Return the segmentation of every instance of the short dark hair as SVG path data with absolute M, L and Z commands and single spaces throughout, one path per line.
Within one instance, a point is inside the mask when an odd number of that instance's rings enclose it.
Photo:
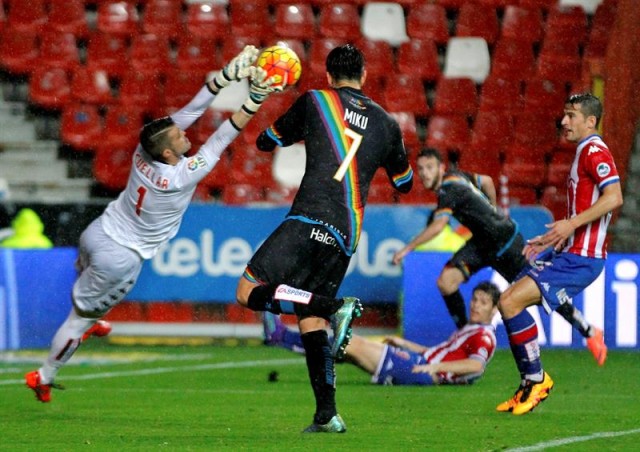
M 326 59 L 326 70 L 334 80 L 359 80 L 362 76 L 364 71 L 365 61 L 363 53 L 356 47 L 350 44 L 346 44 L 341 46 L 336 47 L 329 52 Z
M 570 105 L 580 104 L 580 110 L 584 115 L 586 117 L 591 116 L 595 116 L 596 120 L 595 126 L 597 127 L 603 114 L 603 107 L 599 98 L 590 93 L 577 93 L 569 96 L 565 102 L 565 104 L 572 104 Z
M 165 148 L 169 147 L 168 129 L 176 124 L 171 117 L 167 116 L 152 121 L 144 126 L 141 131 L 139 136 L 140 142 L 144 150 L 152 156 L 156 160 L 162 161 L 161 155 Z
M 436 149 L 434 148 L 423 148 L 418 154 L 417 158 L 424 157 L 430 157 L 437 159 L 440 163 L 443 161 L 441 153 Z
M 483 281 L 474 286 L 473 292 L 482 291 L 486 293 L 490 296 L 492 300 L 493 306 L 497 306 L 501 294 L 500 290 L 497 285 L 489 281 Z

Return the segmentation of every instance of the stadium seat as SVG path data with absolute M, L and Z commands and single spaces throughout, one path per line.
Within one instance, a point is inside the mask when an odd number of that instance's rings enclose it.
M 535 70 L 535 57 L 532 43 L 527 40 L 516 39 L 505 36 L 498 40 L 495 45 L 492 60 L 491 75 L 499 78 L 506 79 L 514 79 L 521 81 L 531 77 Z
M 47 24 L 47 30 L 62 33 L 72 33 L 77 39 L 84 40 L 88 38 L 89 34 L 89 30 L 84 0 L 66 0 L 64 1 L 54 1 L 50 2 Z
M 17 75 L 29 75 L 36 67 L 36 62 L 39 56 L 39 49 L 36 35 L 30 32 L 15 30 L 9 27 L 5 27 L 0 37 L 0 67 L 12 74 Z
M 358 39 L 361 35 L 361 27 L 360 16 L 357 7 L 354 3 L 334 3 L 336 4 L 323 5 L 320 9 L 318 19 L 318 29 L 320 36 L 338 39 L 344 39 L 352 41 Z
M 207 108 L 202 116 L 198 120 L 189 130 L 194 132 L 193 139 L 195 148 L 197 142 L 198 147 L 203 144 L 219 127 L 223 122 L 231 116 L 231 113 L 218 111 L 211 108 Z M 238 139 L 244 136 L 248 127 L 256 121 L 258 117 L 254 117 L 243 130 Z M 255 116 L 259 116 L 259 112 L 258 114 Z
M 458 11 L 458 15 L 456 23 L 455 36 L 460 37 L 479 37 L 484 39 L 489 45 L 493 45 L 498 38 L 500 27 L 495 8 L 490 7 L 479 3 L 469 2 L 465 2 Z
M 616 7 L 614 3 L 610 2 L 605 2 L 598 6 L 592 19 L 586 44 L 584 50 L 584 61 L 591 64 L 598 63 L 603 66 L 610 34 L 615 22 L 616 12 Z
M 509 205 L 512 207 L 516 206 L 535 205 L 538 203 L 538 193 L 539 187 L 519 186 L 511 186 L 509 183 Z
M 187 31 L 192 35 L 207 39 L 225 39 L 230 33 L 230 18 L 226 6 L 215 2 L 190 2 L 187 4 L 186 27 Z
M 173 113 L 186 105 L 203 86 L 206 80 L 206 75 L 198 71 L 188 71 L 182 70 L 180 71 L 172 71 L 167 73 L 163 88 L 161 112 L 164 115 Z
M 396 191 L 390 182 L 386 173 L 383 169 L 379 169 L 375 174 L 371 182 L 369 189 L 367 201 L 368 204 L 394 204 L 396 199 Z
M 270 14 L 268 10 L 268 5 L 254 2 L 233 2 L 230 6 L 230 15 L 231 33 L 236 36 L 249 37 L 252 42 L 256 45 L 256 39 L 260 41 L 272 39 L 273 31 L 273 27 Z
M 418 130 L 416 118 L 414 114 L 410 112 L 390 112 L 391 116 L 397 121 L 400 127 L 404 143 L 407 148 L 418 148 L 421 144 L 421 140 L 418 134 Z
M 432 40 L 439 45 L 445 45 L 450 37 L 447 17 L 445 8 L 441 4 L 425 2 L 413 5 L 409 9 L 406 19 L 407 32 L 410 37 L 416 39 Z
M 222 193 L 227 185 L 231 183 L 229 178 L 230 168 L 230 160 L 228 154 L 224 153 L 219 160 L 215 165 L 215 166 L 199 183 L 194 196 L 203 201 L 211 201 L 212 192 Z M 196 147 L 194 143 L 194 153 L 200 145 Z
M 479 111 L 503 112 L 512 115 L 520 112 L 523 106 L 522 83 L 519 79 L 511 77 L 504 78 L 491 74 L 481 86 Z
M 553 161 L 549 163 L 548 169 L 547 180 L 547 185 L 554 186 L 560 188 L 565 188 L 567 183 L 567 178 L 570 171 L 572 165 L 571 162 L 555 162 Z
M 434 112 L 439 115 L 459 114 L 473 117 L 477 111 L 478 105 L 478 97 L 475 84 L 473 80 L 469 78 L 446 78 L 442 77 L 438 82 L 435 89 Z
M 326 73 L 307 71 L 303 71 L 301 77 L 296 86 L 298 92 L 303 93 L 309 90 L 314 89 L 323 89 L 328 87 Z M 368 82 L 364 85 L 367 86 Z
M 311 72 L 323 75 L 326 73 L 326 58 L 329 52 L 334 48 L 345 43 L 343 40 L 334 38 L 319 38 L 314 40 L 310 43 L 308 63 L 308 67 Z M 303 69 L 302 77 L 305 77 L 305 72 Z
M 100 70 L 95 70 L 81 65 L 78 69 L 73 72 L 71 82 L 71 93 L 73 101 L 103 106 L 111 104 L 114 100 L 106 71 Z
M 31 104 L 46 110 L 59 111 L 69 102 L 71 98 L 70 81 L 66 71 L 60 68 L 51 68 L 40 66 L 33 70 L 30 78 L 29 87 L 29 101 Z
M 38 63 L 44 66 L 61 68 L 68 72 L 72 72 L 78 68 L 80 64 L 80 58 L 75 36 L 71 33 L 62 33 L 52 31 L 41 34 L 40 49 L 40 55 L 38 59 Z
M 172 71 L 172 64 L 170 60 L 170 50 L 169 41 L 161 35 L 149 34 L 138 34 L 132 39 L 129 51 L 129 60 L 131 69 L 141 74 L 162 77 L 168 72 Z
M 534 149 L 538 159 L 541 159 L 543 155 L 550 153 L 554 146 L 558 138 L 558 133 L 555 121 L 550 120 L 548 116 L 542 115 L 538 112 L 525 110 L 514 118 L 515 122 L 514 129 L 514 143 L 523 145 Z M 525 151 L 524 159 L 531 157 L 531 151 Z
M 116 148 L 109 146 L 104 142 L 99 142 L 95 151 L 92 170 L 95 181 L 100 185 L 108 190 L 117 191 L 123 190 L 126 186 L 131 167 L 132 158 L 135 148 Z
M 361 29 L 362 35 L 368 39 L 385 41 L 392 46 L 396 47 L 409 40 L 406 29 L 406 23 L 404 11 L 401 5 L 397 3 L 381 2 L 369 2 L 363 6 L 361 21 Z
M 514 122 L 511 115 L 503 111 L 490 111 L 481 109 L 476 116 L 474 123 L 468 148 L 468 152 L 477 154 L 481 158 L 493 159 L 497 161 L 501 160 L 505 150 L 512 141 L 514 132 Z
M 121 36 L 97 32 L 93 32 L 89 38 L 87 48 L 86 66 L 91 69 L 96 70 L 102 70 L 106 71 L 110 78 L 120 79 L 128 70 L 129 64 L 127 43 L 125 38 Z
M 140 26 L 138 13 L 135 4 L 122 1 L 106 1 L 98 3 L 97 14 L 97 20 L 96 27 L 98 31 L 118 36 L 131 38 L 139 33 Z
M 527 187 L 536 188 L 543 187 L 546 183 L 546 169 L 544 164 L 540 162 L 530 162 L 508 161 L 503 164 L 502 173 L 508 178 L 510 190 L 516 187 Z
M 178 2 L 173 0 L 145 0 L 144 11 L 142 22 L 142 32 L 149 34 L 153 34 L 175 41 L 184 31 L 184 23 L 182 17 L 182 2 Z
M 562 116 L 563 112 L 564 102 L 566 98 L 566 92 L 561 83 L 541 78 L 535 77 L 525 81 L 524 96 L 524 106 L 527 111 L 535 112 L 548 118 L 558 118 Z
M 239 144 L 238 146 L 234 146 L 230 153 L 231 154 L 230 167 L 230 179 L 233 183 L 244 184 L 249 184 L 255 187 L 266 187 L 273 184 L 272 170 L 273 158 L 272 153 L 258 151 L 255 145 L 250 146 Z
M 481 151 L 484 152 L 479 154 L 480 150 L 470 147 L 465 149 L 461 149 L 458 155 L 458 167 L 464 171 L 479 174 L 489 175 L 497 186 L 502 169 L 502 165 L 499 153 L 494 149 L 486 149 Z
M 582 64 L 578 43 L 574 42 L 555 40 L 550 41 L 545 39 L 537 61 L 537 76 L 544 79 L 566 84 L 571 84 L 579 80 L 581 76 Z
M 454 151 L 460 152 L 460 150 L 465 148 L 469 144 L 470 136 L 470 130 L 467 118 L 463 115 L 448 115 L 444 116 L 438 115 L 430 117 L 427 127 L 425 142 L 426 146 L 438 149 L 443 153 Z
M 447 78 L 467 77 L 472 79 L 475 83 L 479 84 L 483 83 L 490 71 L 491 59 L 487 42 L 484 38 L 478 37 L 451 37 L 448 43 L 446 52 L 443 75 Z
M 60 139 L 63 144 L 68 146 L 75 151 L 84 152 L 93 152 L 100 140 L 102 132 L 102 126 L 100 114 L 96 105 L 73 103 L 69 103 L 63 108 L 60 123 Z
M 501 23 L 501 37 L 516 40 L 521 40 L 531 44 L 535 44 L 541 42 L 544 32 L 543 26 L 544 22 L 541 9 L 539 8 L 529 8 L 514 4 L 511 4 L 505 7 Z
M 594 15 L 596 12 L 598 7 L 603 4 L 603 0 L 559 0 L 558 6 L 562 8 L 566 7 L 570 7 L 577 6 L 581 7 L 587 15 Z
M 411 40 L 400 45 L 398 49 L 396 61 L 398 69 L 400 73 L 418 77 L 424 81 L 435 81 L 439 79 L 441 72 L 439 61 L 438 50 L 434 40 L 411 39 Z
M 0 0 L 0 43 L 1 41 L 1 33 L 5 26 L 7 21 L 6 19 L 6 15 L 3 4 L 2 0 Z
M 567 214 L 567 208 L 566 189 L 553 186 L 546 186 L 543 190 L 542 195 L 540 200 L 540 204 L 548 209 L 552 214 L 555 221 L 566 218 Z
M 113 104 L 107 110 L 104 119 L 103 131 L 101 140 L 107 147 L 129 149 L 134 149 L 138 142 L 138 138 L 139 132 L 143 125 L 143 111 L 135 105 L 131 106 Z
M 43 31 L 47 21 L 47 15 L 46 8 L 47 0 L 19 1 L 14 0 L 10 2 L 7 14 L 7 27 L 20 32 L 28 32 L 33 34 L 37 34 Z
M 257 45 L 255 39 L 247 36 L 237 36 L 233 35 L 227 37 L 221 42 L 221 46 L 220 53 L 221 59 L 220 61 L 225 63 L 229 61 L 238 54 L 238 53 L 242 51 L 245 46 L 250 44 Z
M 545 42 L 554 41 L 559 41 L 573 43 L 580 45 L 584 42 L 587 35 L 588 20 L 585 11 L 579 6 L 563 6 L 557 5 L 550 9 L 545 22 L 545 34 L 544 38 Z
M 187 34 L 179 39 L 176 51 L 175 66 L 179 71 L 198 72 L 202 74 L 203 80 L 207 73 L 221 66 L 216 43 L 213 39 L 203 38 L 196 35 Z
M 386 84 L 383 92 L 380 96 L 382 103 L 387 110 L 391 112 L 408 112 L 420 117 L 426 117 L 429 111 L 426 94 L 423 84 L 421 80 L 410 75 L 401 74 L 386 79 Z
M 311 40 L 316 34 L 316 27 L 314 14 L 311 4 L 299 2 L 297 3 L 280 4 L 276 6 L 274 30 L 277 37 L 286 38 L 302 39 Z
M 222 194 L 222 203 L 229 205 L 241 205 L 265 201 L 265 195 L 263 189 L 250 184 L 229 184 L 224 187 Z
M 368 82 L 371 85 L 375 78 L 384 79 L 392 72 L 395 65 L 395 59 L 392 47 L 386 41 L 372 41 L 361 37 L 354 42 L 357 47 L 361 50 L 365 57 Z
M 523 7 L 530 8 L 536 8 L 541 10 L 547 12 L 554 6 L 558 3 L 558 0 L 519 0 L 518 4 Z
M 156 75 L 145 74 L 132 70 L 125 74 L 120 85 L 117 99 L 117 103 L 121 105 L 125 105 L 131 108 L 136 107 L 142 109 L 146 115 L 156 116 L 160 109 L 161 104 L 160 79 Z

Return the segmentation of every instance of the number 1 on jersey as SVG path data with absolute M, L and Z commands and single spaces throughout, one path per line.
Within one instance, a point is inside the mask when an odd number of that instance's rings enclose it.
M 346 155 L 344 159 L 336 172 L 333 177 L 333 179 L 339 182 L 343 181 L 344 176 L 360 145 L 364 136 L 348 128 L 345 128 L 344 132 L 346 136 L 352 139 L 352 142 Z
M 137 189 L 138 197 L 135 208 L 135 211 L 136 215 L 140 216 L 143 200 L 146 194 L 147 190 L 145 187 L 141 186 Z

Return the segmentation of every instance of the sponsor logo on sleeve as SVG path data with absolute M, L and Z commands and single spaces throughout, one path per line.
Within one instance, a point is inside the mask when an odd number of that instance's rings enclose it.
M 207 166 L 205 159 L 201 156 L 195 156 L 190 158 L 189 158 L 187 162 L 187 169 L 192 172 L 196 171 Z
M 609 174 L 611 170 L 610 166 L 606 163 L 599 163 L 597 167 L 597 174 L 601 177 L 605 177 Z

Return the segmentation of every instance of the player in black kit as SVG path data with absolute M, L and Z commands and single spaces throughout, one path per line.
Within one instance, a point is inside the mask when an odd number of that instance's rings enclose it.
M 341 360 L 350 338 L 353 318 L 361 314 L 361 304 L 356 297 L 335 298 L 359 239 L 370 182 L 378 168 L 384 168 L 392 185 L 403 194 L 411 190 L 413 178 L 398 123 L 377 104 L 362 93 L 361 88 L 366 78 L 363 54 L 351 44 L 332 49 L 326 59 L 327 79 L 331 88 L 309 91 L 300 96 L 289 109 L 257 138 L 257 148 L 271 153 L 277 146 L 286 146 L 304 140 L 306 148 L 306 166 L 304 176 L 291 208 L 282 224 L 271 234 L 249 262 L 237 289 L 237 299 L 240 304 L 255 311 L 296 314 L 302 336 L 309 375 L 316 401 L 316 409 L 313 422 L 304 432 L 343 433 L 347 428 L 337 412 L 335 401 L 335 360 Z M 333 347 L 329 344 L 325 321 L 330 320 L 334 331 Z
M 417 171 L 425 187 L 436 192 L 438 200 L 437 207 L 433 214 L 433 221 L 403 248 L 394 254 L 393 263 L 397 265 L 411 251 L 421 244 L 430 240 L 438 234 L 453 217 L 470 230 L 473 235 L 462 248 L 457 251 L 447 263 L 439 276 L 437 284 L 449 312 L 458 328 L 462 327 L 467 323 L 466 310 L 463 298 L 459 290 L 459 286 L 484 267 L 491 266 L 510 283 L 517 279 L 520 274 L 529 264 L 523 255 L 524 241 L 515 222 L 498 211 L 495 206 L 496 195 L 495 188 L 490 176 L 468 173 L 457 170 L 446 171 L 440 153 L 434 149 L 427 148 L 420 152 L 417 159 Z M 596 330 L 584 318 L 581 312 L 570 303 L 565 303 L 555 310 L 589 341 Z

